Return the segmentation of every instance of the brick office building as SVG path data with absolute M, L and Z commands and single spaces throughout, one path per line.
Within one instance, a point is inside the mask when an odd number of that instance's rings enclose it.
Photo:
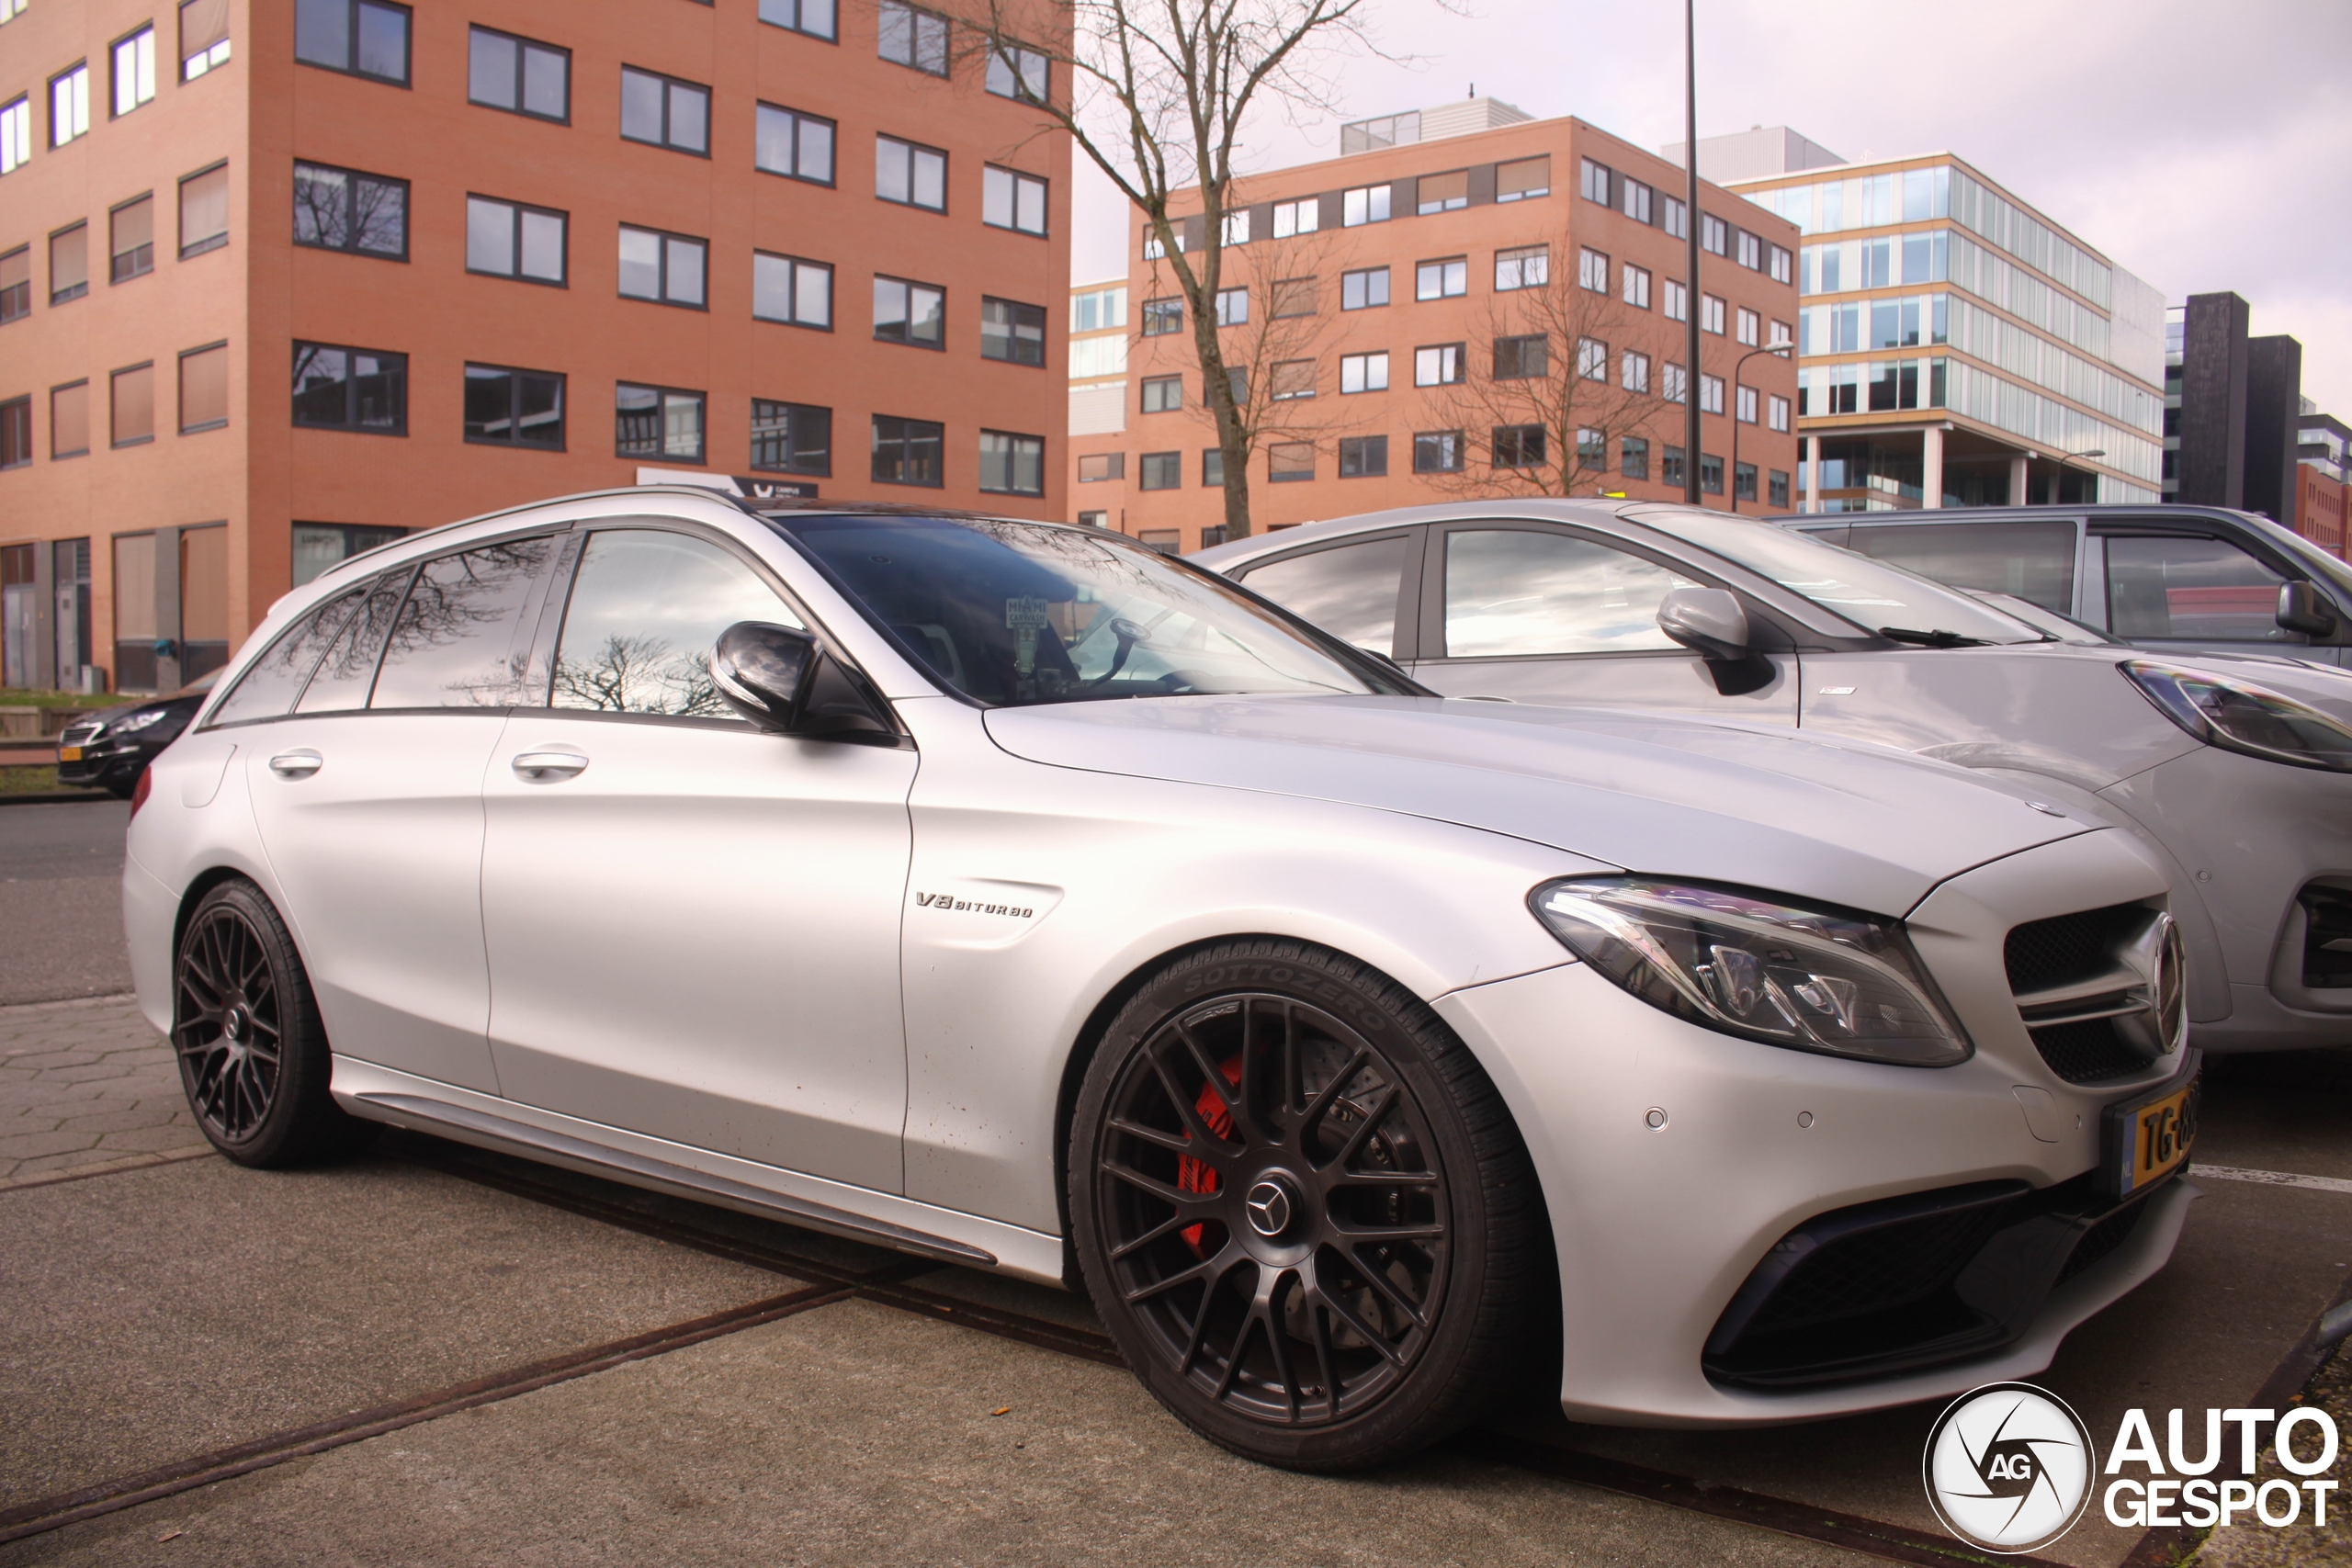
M 1573 117 L 1538 121 L 1491 99 L 1345 126 L 1340 157 L 1238 181 L 1226 253 L 1220 344 L 1267 433 L 1251 458 L 1251 522 L 1260 529 L 1449 498 L 1537 493 L 1536 472 L 1579 493 L 1679 500 L 1683 491 L 1685 309 L 1702 313 L 1701 472 L 1708 506 L 1785 510 L 1796 460 L 1793 366 L 1760 349 L 1795 331 L 1794 227 L 1714 186 L 1702 185 L 1701 288 L 1688 292 L 1682 173 L 1660 158 Z M 1221 463 L 1178 292 L 1147 232 L 1132 235 L 1125 428 L 1072 435 L 1069 515 L 1097 514 L 1165 549 L 1194 550 L 1222 538 Z M 1512 383 L 1553 388 L 1544 398 L 1522 398 Z M 1188 249 L 1201 243 L 1197 216 L 1186 225 Z
M 0 0 L 0 554 L 9 604 L 6 683 L 167 688 L 218 664 L 288 587 L 391 534 L 561 492 L 634 482 L 643 466 L 753 476 L 836 497 L 895 498 L 1055 518 L 1065 513 L 1063 439 L 1069 149 L 1011 96 L 1016 79 L 1044 80 L 1042 56 L 992 62 L 941 18 L 885 0 L 591 0 L 558 8 L 504 0 L 419 9 L 374 0 Z M 1053 0 L 1036 0 L 1040 28 L 1064 25 Z

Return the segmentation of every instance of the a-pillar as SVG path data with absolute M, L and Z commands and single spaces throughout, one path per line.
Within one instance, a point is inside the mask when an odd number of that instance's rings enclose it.
M 1944 428 L 1939 424 L 1924 428 L 1922 434 L 1922 507 L 1940 508 L 1943 491 Z
M 1801 511 L 1806 513 L 1814 513 L 1819 511 L 1818 495 L 1820 455 L 1820 436 L 1808 434 L 1804 439 L 1804 481 Z
M 2009 467 L 2008 504 L 2015 506 L 2026 505 L 2028 499 L 2028 455 L 2021 452 L 2012 457 Z

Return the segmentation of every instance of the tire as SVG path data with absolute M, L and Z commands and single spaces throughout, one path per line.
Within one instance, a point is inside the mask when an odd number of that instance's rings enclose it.
M 224 882 L 206 894 L 187 924 L 175 955 L 173 1043 L 190 1105 L 207 1139 L 227 1158 L 253 1168 L 286 1168 L 356 1151 L 373 1141 L 380 1127 L 345 1114 L 329 1094 L 331 1066 L 328 1043 L 300 955 L 286 927 L 268 899 L 249 881 Z
M 1288 940 L 1232 940 L 1177 960 L 1148 980 L 1112 1021 L 1084 1077 L 1073 1117 L 1067 1187 L 1076 1250 L 1094 1303 L 1130 1365 L 1168 1410 L 1207 1439 L 1260 1462 L 1314 1472 L 1357 1470 L 1408 1455 L 1476 1419 L 1527 1358 L 1532 1311 L 1551 1297 L 1550 1249 L 1539 1185 L 1507 1108 L 1471 1053 L 1419 999 L 1389 977 L 1333 952 Z

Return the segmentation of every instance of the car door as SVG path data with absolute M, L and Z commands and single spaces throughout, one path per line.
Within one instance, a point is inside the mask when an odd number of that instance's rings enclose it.
M 532 1106 L 730 1156 L 890 1191 L 901 1190 L 905 1072 L 897 941 L 910 848 L 911 750 L 798 739 L 756 730 L 718 700 L 707 666 L 716 638 L 737 621 L 805 624 L 766 572 L 724 536 L 632 521 L 584 530 L 567 599 L 550 598 L 542 643 L 551 650 L 532 701 L 509 719 L 485 777 L 482 913 L 492 981 L 490 1039 L 506 1096 Z
M 1849 536 L 1828 540 L 1954 587 L 2012 595 L 2064 615 L 2075 616 L 2082 529 L 2079 519 L 2058 519 L 1937 521 L 1920 518 L 1893 523 L 1853 523 Z
M 2278 625 L 2279 591 L 2290 574 L 2221 529 L 2202 530 L 2173 525 L 2117 523 L 2098 525 L 2093 532 L 2096 581 L 2084 618 L 2130 642 L 2154 649 L 2278 654 L 2337 662 L 2337 651 Z
M 1407 528 L 1311 547 L 1246 566 L 1233 573 L 1238 581 L 1335 637 L 1402 662 L 1414 657 L 1414 607 L 1418 599 L 1422 528 Z
M 481 776 L 514 693 L 517 644 L 526 649 L 557 545 L 543 535 L 466 549 L 384 574 L 353 594 L 345 623 L 286 714 L 242 749 L 257 827 L 334 1051 L 425 1078 L 493 1093 L 499 1086 L 486 1043 L 490 987 L 481 925 Z
M 1750 604 L 1751 626 L 1769 668 L 1764 680 L 1720 682 L 1706 660 L 1667 638 L 1657 619 L 1660 599 L 1677 586 L 1721 587 L 1686 566 L 1586 531 L 1543 523 L 1499 520 L 1431 525 L 1424 552 L 1415 678 L 1442 694 L 1582 705 L 1623 706 L 1748 717 L 1797 724 L 1797 657 L 1778 646 L 1776 627 Z

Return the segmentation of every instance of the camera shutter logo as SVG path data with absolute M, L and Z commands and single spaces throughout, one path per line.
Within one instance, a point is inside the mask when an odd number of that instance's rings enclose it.
M 1927 1441 L 1923 1468 L 1928 1496 L 1940 1522 L 1957 1538 L 1993 1553 L 2010 1554 L 2033 1551 L 2061 1538 L 2079 1520 L 2087 1506 L 2096 1474 L 2096 1454 L 2087 1429 L 2067 1404 L 2042 1389 L 2022 1382 L 1982 1386 L 1957 1398 L 1939 1417 Z

